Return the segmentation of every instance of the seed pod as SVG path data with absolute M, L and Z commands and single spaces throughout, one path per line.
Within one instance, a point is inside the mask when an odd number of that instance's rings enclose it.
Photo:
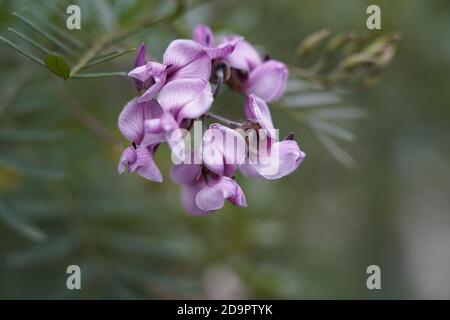
M 298 46 L 296 55 L 300 58 L 304 58 L 311 54 L 311 52 L 315 50 L 320 44 L 324 40 L 330 35 L 330 30 L 328 29 L 322 29 L 306 37 Z

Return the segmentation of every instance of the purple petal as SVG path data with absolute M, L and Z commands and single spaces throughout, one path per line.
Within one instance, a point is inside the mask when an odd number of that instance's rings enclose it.
M 141 145 L 146 146 L 150 146 L 155 145 L 161 143 L 165 141 L 165 134 L 163 133 L 158 133 L 146 132 L 142 140 Z
M 134 65 L 134 70 L 138 67 L 143 66 L 146 64 L 147 56 L 146 51 L 146 47 L 145 43 L 142 43 L 138 48 L 136 58 Z M 144 84 L 143 80 L 139 80 L 137 77 L 134 81 L 136 87 L 138 91 L 140 91 L 144 88 Z
M 149 101 L 155 98 L 158 93 L 166 81 L 167 74 L 166 70 L 166 66 L 156 62 L 148 62 L 146 66 L 146 70 L 147 74 L 152 76 L 153 83 L 147 90 L 139 99 L 139 102 Z
M 203 135 L 202 144 L 202 161 L 205 166 L 211 171 L 221 176 L 223 175 L 225 166 L 223 155 L 223 135 L 221 131 L 215 129 L 210 127 Z
M 161 132 L 161 118 L 153 118 L 155 119 L 151 119 L 145 120 L 144 125 L 145 131 L 149 133 L 157 133 Z
M 162 107 L 166 112 L 170 112 L 177 115 L 177 122 L 179 123 L 186 118 L 195 118 L 205 113 L 209 108 L 213 102 L 213 98 L 210 85 L 208 81 L 199 79 L 181 79 L 179 80 L 171 81 L 161 89 L 158 99 Z
M 213 48 L 205 48 L 206 52 L 208 55 L 210 59 L 215 59 L 224 58 L 224 57 L 229 55 L 234 51 L 236 46 L 239 41 L 243 40 L 243 38 L 241 37 L 235 37 L 237 38 L 232 38 L 231 40 L 224 42 L 217 47 Z
M 167 133 L 171 133 L 179 127 L 173 116 L 170 112 L 163 112 L 159 118 L 147 119 L 144 123 L 145 135 L 141 143 L 141 144 L 146 146 L 160 143 L 166 140 Z M 170 146 L 172 141 L 167 141 Z
M 163 56 L 164 65 L 169 66 L 168 71 L 171 80 L 185 78 L 190 78 L 209 79 L 211 71 L 211 62 L 204 49 L 199 43 L 191 40 L 175 40 L 170 43 Z
M 148 62 L 146 65 L 147 69 L 147 73 L 151 75 L 155 78 L 161 78 L 166 76 L 166 72 L 167 66 L 163 64 L 161 64 L 157 62 Z
M 149 180 L 157 182 L 162 182 L 163 180 L 162 175 L 159 169 L 153 159 L 151 148 L 146 147 L 138 146 L 136 150 L 135 149 L 136 155 L 136 161 L 132 163 L 129 163 L 129 172 L 137 172 L 141 176 Z
M 286 140 L 273 143 L 271 147 L 271 154 L 259 162 L 255 167 L 256 171 L 262 176 L 268 179 L 278 179 L 287 175 L 288 175 L 297 169 L 305 157 L 305 153 L 300 149 L 296 141 L 290 140 Z
M 193 31 L 193 37 L 192 35 L 193 40 L 205 47 L 215 47 L 215 40 L 214 35 L 212 31 L 209 27 L 209 26 L 201 24 L 201 25 L 196 26 Z
M 176 111 L 180 110 L 183 106 L 190 102 L 194 100 L 195 98 L 201 91 L 205 86 L 205 80 L 185 79 L 181 79 L 179 80 L 171 81 L 164 86 L 160 92 L 158 100 L 163 110 L 167 112 Z
M 141 43 L 137 50 L 137 53 L 134 65 L 134 68 L 141 67 L 139 66 L 144 66 L 147 62 L 147 56 L 146 47 L 145 43 Z
M 248 98 L 247 103 L 245 108 L 245 112 L 246 118 L 252 122 L 260 124 L 261 127 L 267 131 L 266 133 L 269 137 L 274 138 L 275 136 L 275 131 L 272 120 L 269 108 L 267 104 L 262 99 L 252 93 Z
M 207 211 L 202 210 L 197 206 L 196 201 L 196 197 L 199 190 L 202 185 L 202 184 L 198 183 L 196 184 L 183 186 L 181 189 L 181 199 L 183 206 L 190 214 L 195 216 L 204 215 L 208 213 Z
M 203 80 L 203 87 L 200 92 L 196 95 L 194 99 L 182 107 L 182 108 L 178 114 L 177 118 L 177 122 L 181 123 L 182 120 L 187 119 L 194 119 L 204 114 L 208 111 L 212 104 L 214 100 L 211 87 L 209 81 Z
M 177 129 L 179 127 L 174 117 L 171 113 L 167 112 L 164 112 L 161 116 L 160 121 L 161 119 L 161 123 L 160 124 L 163 131 L 165 132 Z
M 251 44 L 244 40 L 242 40 L 237 42 L 234 49 L 232 53 L 225 57 L 224 60 L 228 62 L 232 68 L 239 69 L 244 71 L 249 72 L 255 68 L 262 63 L 261 59 L 258 52 L 256 50 Z M 241 39 L 241 37 L 232 35 L 224 37 L 221 43 L 225 43 L 227 42 L 234 41 L 237 39 Z
M 164 82 L 160 80 L 159 81 L 157 80 L 154 84 L 147 89 L 141 97 L 139 97 L 139 102 L 147 102 L 153 100 L 156 96 L 164 84 Z
M 123 135 L 125 137 L 131 142 L 140 143 L 144 135 L 144 122 L 145 120 L 158 117 L 161 113 L 161 108 L 157 102 L 153 100 L 148 102 L 142 103 L 138 103 L 138 98 L 134 98 L 134 99 L 127 103 L 122 111 L 119 116 L 118 123 L 119 129 Z
M 225 199 L 229 199 L 234 204 L 240 206 L 245 207 L 246 205 L 245 197 L 241 189 L 237 183 L 232 179 L 228 177 L 222 177 L 218 182 L 211 186 L 207 185 L 200 189 L 196 196 L 196 203 L 199 208 L 204 211 L 210 211 L 217 210 L 223 207 Z
M 202 166 L 199 164 L 178 164 L 180 165 L 176 165 L 172 166 L 171 171 L 171 177 L 174 182 L 178 184 L 186 185 L 187 184 L 191 184 L 198 180 L 201 174 Z
M 177 129 L 165 132 L 165 140 L 169 146 L 171 150 L 171 154 L 172 160 L 176 163 L 184 163 L 186 156 L 186 149 L 185 136 L 189 133 L 186 129 L 178 128 Z
M 183 67 L 194 60 L 204 55 L 204 50 L 202 46 L 198 43 L 194 41 L 190 40 L 179 39 L 171 42 L 167 48 L 163 56 L 163 64 L 175 68 L 179 68 Z
M 146 65 L 144 65 L 135 68 L 129 72 L 128 72 L 127 76 L 131 77 L 137 80 L 143 85 L 143 83 L 151 77 L 147 72 L 147 68 Z
M 233 180 L 235 184 L 236 190 L 235 188 L 235 193 L 227 199 L 233 204 L 233 205 L 241 207 L 247 207 L 247 204 L 245 195 L 243 191 L 239 185 Z
M 260 177 L 260 175 L 256 169 L 254 164 L 243 164 L 239 169 L 242 174 L 247 177 Z
M 127 168 L 129 163 L 134 163 L 136 160 L 137 156 L 134 148 L 130 146 L 131 147 L 127 147 L 123 152 L 120 158 L 118 166 L 118 170 L 119 174 L 122 174 Z
M 288 76 L 288 70 L 285 64 L 274 60 L 270 60 L 265 62 L 251 71 L 243 86 L 243 90 L 246 95 L 254 94 L 267 102 L 278 100 L 284 93 L 286 88 Z
M 219 124 L 212 124 L 209 129 L 205 133 L 203 138 L 202 149 L 203 149 L 202 158 L 204 165 L 211 171 L 219 175 L 224 175 L 229 177 L 233 176 L 240 165 L 244 162 L 246 153 L 246 145 L 244 137 L 237 131 Z
M 211 60 L 205 51 L 204 55 L 203 55 L 182 67 L 182 68 L 175 70 L 172 66 L 167 70 L 170 75 L 168 81 L 171 81 L 179 79 L 202 79 L 209 80 L 211 73 Z
M 169 112 L 163 112 L 160 116 L 159 118 L 155 118 L 149 119 L 144 121 L 144 126 L 146 133 L 164 133 L 164 132 L 176 129 L 179 127 L 173 115 Z

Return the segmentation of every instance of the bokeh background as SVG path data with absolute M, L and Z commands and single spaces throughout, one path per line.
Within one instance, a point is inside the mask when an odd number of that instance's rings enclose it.
M 366 298 L 373 299 L 450 298 L 450 170 L 449 155 L 450 127 L 450 2 L 443 0 L 362 1 L 358 0 L 319 1 L 269 0 L 235 1 L 217 0 L 191 10 L 173 24 L 160 24 L 123 41 L 122 47 L 133 47 L 145 40 L 152 56 L 160 57 L 169 42 L 199 23 L 209 23 L 215 30 L 239 33 L 278 60 L 291 62 L 298 43 L 308 34 L 328 26 L 332 32 L 357 31 L 380 34 L 398 31 L 402 36 L 395 58 L 376 87 L 346 95 L 343 104 L 363 109 L 367 118 L 343 122 L 342 127 L 356 135 L 355 143 L 336 140 L 358 162 L 349 169 L 336 160 L 305 124 L 281 110 L 273 109 L 274 122 L 284 136 L 292 130 L 308 156 L 297 172 L 278 181 L 238 179 L 246 194 L 249 207 L 244 210 L 227 204 L 223 210 L 200 218 L 188 217 L 179 204 L 179 187 L 169 181 L 170 158 L 167 146 L 159 149 L 156 159 L 167 180 L 161 184 L 151 183 L 135 175 L 118 175 L 116 169 L 121 147 L 127 145 L 116 128 L 117 117 L 125 103 L 135 95 L 133 83 L 125 78 L 92 79 L 64 81 L 0 43 L 0 298 L 114 298 L 290 298 Z M 134 0 L 106 1 L 75 1 L 82 9 L 82 31 L 73 31 L 73 36 L 89 41 L 119 26 L 130 24 L 145 15 L 158 16 L 169 9 L 171 2 Z M 64 1 L 2 1 L 0 5 L 0 35 L 6 35 L 9 25 L 31 32 L 10 13 L 29 5 L 36 16 L 64 29 Z M 241 115 L 243 98 L 225 90 L 214 110 L 229 115 Z M 367 31 L 365 9 L 372 3 L 380 4 L 382 12 L 382 31 Z M 80 265 L 82 272 L 82 291 L 69 291 L 66 287 L 66 267 L 72 264 Z M 372 264 L 381 266 L 382 290 L 366 289 L 366 267 Z M 128 71 L 135 57 L 133 53 L 97 68 L 112 71 Z

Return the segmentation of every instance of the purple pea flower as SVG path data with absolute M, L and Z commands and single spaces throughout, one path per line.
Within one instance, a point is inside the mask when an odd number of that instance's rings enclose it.
M 181 132 L 176 129 L 182 128 L 184 120 L 193 119 L 199 117 L 208 111 L 213 101 L 213 97 L 210 84 L 207 80 L 201 79 L 179 79 L 167 83 L 160 91 L 158 97 L 158 101 L 162 111 L 159 117 L 150 118 L 146 120 L 144 126 L 146 134 L 144 141 L 145 144 L 152 144 L 159 141 L 162 135 L 173 150 L 177 145 L 179 148 L 183 146 Z M 183 148 L 179 151 L 183 153 Z M 180 156 L 181 160 L 184 157 Z
M 202 155 L 203 164 L 196 164 L 194 161 L 194 153 L 191 154 L 191 164 L 185 163 L 174 165 L 171 170 L 171 176 L 173 181 L 181 186 L 181 197 L 182 203 L 186 210 L 193 215 L 202 215 L 219 209 L 223 207 L 225 200 L 237 206 L 246 207 L 247 205 L 245 196 L 242 190 L 235 180 L 234 175 L 241 164 L 246 159 L 240 159 L 239 155 L 245 156 L 245 141 L 243 136 L 236 131 L 219 124 L 212 124 L 203 136 L 201 149 L 199 151 Z
M 245 109 L 247 121 L 254 127 L 264 129 L 266 134 L 264 137 L 257 133 L 258 143 L 257 147 L 253 147 L 249 146 L 249 161 L 240 167 L 241 172 L 247 176 L 261 176 L 268 179 L 277 179 L 288 175 L 297 169 L 305 157 L 305 153 L 300 149 L 296 141 L 293 140 L 293 133 L 281 141 L 277 141 L 274 128 L 271 117 L 269 108 L 265 102 L 260 98 L 253 94 L 249 96 Z M 252 141 L 251 136 L 248 141 Z M 264 146 L 267 150 L 263 150 Z
M 119 117 L 119 130 L 132 144 L 122 152 L 118 167 L 119 172 L 135 172 L 149 180 L 161 182 L 163 176 L 152 158 L 160 142 L 168 142 L 173 155 L 184 162 L 174 165 L 171 170 L 172 180 L 181 186 L 181 196 L 184 207 L 193 215 L 203 215 L 222 208 L 226 200 L 237 206 L 247 207 L 245 195 L 235 179 L 235 173 L 239 170 L 249 176 L 261 176 L 272 180 L 289 174 L 298 168 L 305 156 L 291 134 L 282 141 L 278 141 L 278 131 L 274 128 L 267 102 L 279 99 L 284 93 L 289 72 L 283 63 L 269 59 L 263 59 L 252 45 L 235 35 L 224 36 L 217 42 L 210 28 L 204 24 L 194 28 L 192 40 L 176 40 L 171 42 L 165 52 L 162 63 L 148 59 L 145 43 L 139 46 L 133 70 L 127 74 L 133 78 L 137 89 L 142 95 L 130 101 L 124 108 Z M 238 129 L 232 129 L 216 123 L 211 125 L 202 138 L 201 147 L 189 156 L 200 155 L 203 163 L 198 164 L 196 157 L 190 162 L 185 161 L 185 136 L 192 126 L 193 120 L 202 116 L 209 110 L 214 100 L 209 81 L 210 77 L 219 87 L 223 80 L 249 97 L 245 108 L 246 122 L 232 125 Z M 256 132 L 247 129 L 264 129 Z M 256 144 L 250 143 L 256 137 Z
M 229 43 L 223 46 L 216 48 L 205 47 L 195 41 L 179 39 L 171 42 L 163 55 L 163 64 L 153 61 L 146 61 L 145 46 L 141 45 L 139 49 L 135 64 L 135 68 L 128 73 L 129 76 L 137 80 L 137 86 L 138 90 L 143 88 L 147 89 L 139 99 L 139 102 L 148 101 L 156 97 L 159 91 L 165 84 L 178 79 L 200 79 L 209 80 L 211 72 L 211 60 L 218 58 L 231 53 L 234 49 L 235 43 Z
M 124 150 L 120 158 L 118 169 L 119 173 L 127 172 L 135 172 L 147 179 L 158 182 L 162 182 L 162 177 L 161 173 L 153 159 L 153 154 L 158 144 L 163 141 L 163 137 L 160 135 L 159 139 L 153 139 L 153 144 L 147 144 L 144 142 L 145 138 L 144 121 L 159 117 L 162 112 L 162 110 L 158 103 L 154 100 L 142 103 L 138 102 L 138 98 L 135 98 L 126 104 L 119 117 L 118 124 L 119 129 L 124 137 L 130 141 L 132 145 Z
M 143 43 L 138 47 L 137 52 L 135 62 L 134 61 L 133 69 L 146 65 L 146 64 L 148 60 L 147 54 L 146 47 L 145 43 Z M 135 78 L 134 80 L 136 88 L 139 91 L 143 90 L 145 85 L 144 82 Z
M 243 135 L 243 131 L 240 132 L 219 124 L 215 123 L 210 125 L 209 129 L 204 133 L 203 137 L 201 153 L 204 166 L 212 172 L 221 176 L 225 176 L 232 177 L 240 166 L 245 162 L 246 148 L 246 143 Z
M 232 54 L 228 55 L 224 60 L 229 63 L 230 67 L 241 71 L 245 73 L 249 73 L 255 69 L 259 66 L 263 64 L 263 62 L 257 50 L 247 41 L 244 40 L 237 43 L 236 47 Z M 240 37 L 236 35 L 226 35 L 220 40 L 225 42 L 232 41 Z
M 231 54 L 234 50 L 236 46 L 239 41 L 243 40 L 243 37 L 238 37 L 230 38 L 229 41 L 223 41 L 217 46 L 214 35 L 212 31 L 208 26 L 204 25 L 199 25 L 194 28 L 192 37 L 194 41 L 201 45 L 208 54 L 211 60 L 223 58 Z
M 236 78 L 237 82 L 235 86 L 247 95 L 254 94 L 267 102 L 276 101 L 282 97 L 286 89 L 288 77 L 288 69 L 286 65 L 279 61 L 271 59 L 266 59 L 263 61 L 254 47 L 246 41 L 241 41 L 236 44 L 235 50 L 223 59 L 229 64 L 232 69 L 238 70 Z M 231 41 L 237 37 L 232 35 L 225 37 L 223 41 Z
M 174 165 L 171 170 L 171 177 L 174 182 L 181 185 L 181 196 L 182 204 L 189 213 L 193 215 L 203 215 L 219 209 L 223 207 L 226 199 L 235 206 L 246 207 L 247 205 L 245 196 L 241 188 L 232 177 L 217 174 L 211 171 L 205 166 L 201 164 L 184 164 Z
M 288 70 L 285 64 L 279 61 L 270 59 L 262 60 L 257 50 L 248 42 L 242 39 L 243 37 L 235 35 L 227 35 L 221 38 L 217 46 L 216 41 L 213 33 L 209 27 L 205 25 L 198 25 L 193 32 L 193 40 L 205 47 L 220 49 L 228 46 L 232 46 L 234 50 L 227 54 L 225 54 L 220 57 L 229 64 L 231 68 L 236 70 L 232 86 L 247 95 L 255 94 L 267 102 L 278 100 L 284 93 L 286 88 L 288 76 Z
M 209 47 L 211 48 L 216 46 L 216 43 L 214 35 L 212 31 L 209 26 L 201 24 L 196 26 L 193 30 L 192 39 L 205 47 Z

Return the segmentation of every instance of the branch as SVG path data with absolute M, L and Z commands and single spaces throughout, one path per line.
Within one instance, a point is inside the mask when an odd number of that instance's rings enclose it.
M 108 42 L 109 38 L 108 36 L 100 38 L 97 42 L 95 42 L 89 50 L 84 54 L 74 66 L 71 70 L 70 74 L 70 78 L 77 74 L 78 70 L 79 71 L 96 56 L 96 54 L 102 50 L 104 45 Z
M 231 120 L 222 116 L 215 114 L 211 112 L 209 112 L 204 115 L 209 118 L 220 122 L 230 127 L 234 128 L 238 128 L 242 127 L 243 124 L 239 122 Z

